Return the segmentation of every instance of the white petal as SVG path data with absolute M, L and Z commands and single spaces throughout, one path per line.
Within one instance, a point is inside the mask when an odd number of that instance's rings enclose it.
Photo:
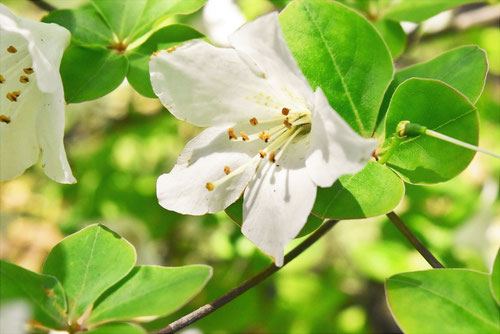
M 150 62 L 150 69 L 152 86 L 156 94 L 167 109 L 178 118 L 198 126 L 207 126 L 231 123 L 247 122 L 250 118 L 265 119 L 274 118 L 284 106 L 283 102 L 276 99 L 271 88 L 266 80 L 250 70 L 247 64 L 243 62 L 234 49 L 228 48 L 218 48 L 200 40 L 195 40 L 184 44 L 171 51 L 162 51 L 152 58 Z
M 281 160 L 278 162 L 279 166 L 269 163 L 259 169 L 255 177 L 248 186 L 244 195 L 243 218 L 242 232 L 260 249 L 267 254 L 273 257 L 277 266 L 283 266 L 284 248 L 302 229 L 313 206 L 316 195 L 316 186 L 309 176 L 304 163 L 304 157 L 307 143 L 303 140 L 298 143 L 290 145 Z
M 323 187 L 330 187 L 342 174 L 353 174 L 361 170 L 369 160 L 377 145 L 376 139 L 367 139 L 362 137 L 350 128 L 348 124 L 337 114 L 329 104 L 320 87 L 315 91 L 315 106 L 312 115 L 312 122 L 310 136 L 310 146 L 308 150 L 306 162 L 307 168 L 310 176 L 317 185 Z
M 286 43 L 279 22 L 277 12 L 272 12 L 256 19 L 244 25 L 229 37 L 231 43 L 235 49 L 239 52 L 243 59 L 249 59 L 257 65 L 271 83 L 271 85 L 287 96 L 288 98 L 300 105 L 290 107 L 300 108 L 304 106 L 298 106 L 305 103 L 311 107 L 314 100 L 313 95 L 313 91 L 297 64 Z
M 218 186 L 212 191 L 207 190 L 206 186 L 207 182 L 214 182 L 227 175 L 223 172 L 226 165 L 233 171 L 244 164 L 257 154 L 263 142 L 237 142 L 228 140 L 227 128 L 219 128 L 213 127 L 205 130 L 187 144 L 176 165 L 170 173 L 160 176 L 157 183 L 157 194 L 160 205 L 169 210 L 184 214 L 201 215 L 207 213 L 215 213 L 224 209 L 239 198 L 253 175 L 258 161 L 251 163 L 245 171 Z
M 206 36 L 213 42 L 222 46 L 229 46 L 228 36 L 243 24 L 246 22 L 245 17 L 234 0 L 208 0 L 203 9 L 203 24 L 206 30 Z
M 44 94 L 44 98 L 41 102 L 40 109 L 38 113 L 37 124 L 37 134 L 38 142 L 42 151 L 42 163 L 46 175 L 55 181 L 61 183 L 76 183 L 76 179 L 73 176 L 66 155 L 63 142 L 65 118 L 65 104 L 61 86 L 57 93 L 51 94 Z
M 68 30 L 55 24 L 38 22 L 32 20 L 15 17 L 6 6 L 0 4 L 0 13 L 1 29 L 11 33 L 16 33 L 23 37 L 28 43 L 28 48 L 32 58 L 33 68 L 37 77 L 39 89 L 46 93 L 53 92 L 63 86 L 58 85 L 61 80 L 59 72 L 59 68 L 63 53 L 65 49 L 69 44 L 71 36 Z

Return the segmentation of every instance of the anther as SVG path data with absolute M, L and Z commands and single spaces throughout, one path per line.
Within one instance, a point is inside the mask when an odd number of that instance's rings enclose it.
M 258 137 L 262 140 L 266 142 L 270 139 L 270 134 L 263 131 L 261 131 L 258 135 Z
M 254 126 L 258 125 L 258 121 L 255 117 L 251 119 L 249 120 L 251 121 L 249 121 L 252 126 Z
M 26 76 L 20 76 L 20 80 L 18 80 L 22 83 L 27 83 L 29 82 L 29 78 Z
M 18 98 L 21 92 L 19 91 L 15 91 L 7 93 L 6 97 L 12 102 L 17 102 L 17 98 Z
M 249 141 L 250 139 L 243 130 L 242 132 L 241 130 L 240 134 L 242 137 L 243 141 Z
M 229 166 L 225 166 L 224 169 L 224 173 L 227 175 L 229 175 L 232 171 Z
M 271 163 L 275 163 L 276 162 L 275 157 L 275 151 L 271 151 L 269 154 L 269 160 Z
M 289 119 L 285 119 L 283 123 L 288 129 L 291 129 L 292 125 L 288 120 Z
M 4 83 L 6 81 L 5 76 L 4 78 L 1 74 L 0 77 L 0 84 Z
M 290 111 L 291 110 L 285 107 L 283 108 L 282 109 L 282 113 L 285 117 L 286 116 L 289 114 Z
M 17 51 L 17 49 L 13 46 L 9 46 L 7 49 L 8 52 L 11 53 L 16 53 Z
M 4 115 L 0 115 L 0 122 L 8 124 L 10 123 L 10 117 Z
M 213 183 L 209 182 L 207 182 L 206 185 L 207 190 L 212 191 L 214 190 L 215 186 Z
M 234 129 L 233 128 L 229 128 L 228 131 L 229 139 L 232 140 L 232 139 L 237 140 L 238 138 L 234 132 Z
M 261 150 L 259 150 L 260 157 L 263 158 L 268 154 L 264 151 L 262 150 Z
M 176 46 L 173 46 L 171 47 L 166 50 L 168 52 L 166 53 L 171 53 L 176 50 Z
M 29 67 L 27 68 L 25 68 L 23 69 L 24 73 L 28 74 L 32 74 L 34 72 L 33 68 Z

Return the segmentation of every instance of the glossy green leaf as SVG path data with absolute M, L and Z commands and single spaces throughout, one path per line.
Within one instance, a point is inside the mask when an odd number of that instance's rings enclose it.
M 71 33 L 73 42 L 85 45 L 93 45 L 108 46 L 113 44 L 113 33 L 93 6 L 87 5 L 80 8 L 71 10 L 67 9 L 57 10 L 50 12 L 47 16 L 43 18 L 43 22 L 52 22 L 67 28 Z
M 384 20 L 375 21 L 374 24 L 378 31 L 381 35 L 387 44 L 391 53 L 392 58 L 396 59 L 402 54 L 405 48 L 407 40 L 407 36 L 402 27 L 400 23 L 395 21 L 382 19 Z
M 169 16 L 177 14 L 188 14 L 194 12 L 204 4 L 206 0 L 92 0 L 93 3 L 109 25 L 120 41 L 131 42 L 148 33 L 156 22 Z
M 170 25 L 159 30 L 149 37 L 148 40 L 136 49 L 131 50 L 128 54 L 129 66 L 129 71 L 127 75 L 128 82 L 141 94 L 147 97 L 155 98 L 156 96 L 153 91 L 150 80 L 149 63 L 152 53 L 162 49 L 167 49 L 180 43 L 187 40 L 204 37 L 203 35 L 197 31 L 185 25 Z
M 393 210 L 398 204 L 404 196 L 404 185 L 402 181 L 395 173 L 385 166 L 381 165 L 378 162 L 370 161 L 363 170 L 353 175 L 343 175 L 329 188 L 318 188 L 316 200 L 312 211 L 321 217 L 333 219 L 360 219 L 384 214 Z
M 391 101 L 385 124 L 387 142 L 390 142 L 398 123 L 405 120 L 425 126 L 429 129 L 477 146 L 478 141 L 478 116 L 476 108 L 471 104 L 469 100 L 452 87 L 440 81 L 428 79 L 413 78 L 406 81 L 398 87 Z M 450 179 L 462 172 L 468 165 L 474 156 L 475 152 L 429 136 L 419 136 L 404 140 L 395 150 L 386 164 L 394 169 L 408 182 L 422 184 L 442 182 Z
M 0 260 L 0 302 L 18 299 L 24 299 L 34 307 L 34 319 L 47 327 L 55 329 L 67 329 L 65 318 L 67 306 L 66 300 L 62 286 L 56 278 L 49 276 L 38 274 L 8 262 Z
M 484 273 L 469 270 L 455 269 L 440 269 L 398 274 L 386 280 L 386 291 L 388 303 L 400 328 L 407 334 L 418 333 L 498 333 L 500 329 L 500 310 L 490 293 L 488 275 Z
M 131 319 L 142 317 L 163 316 L 173 312 L 182 306 L 199 292 L 210 278 L 212 274 L 212 269 L 204 265 L 194 265 L 181 267 L 138 266 L 134 268 L 130 274 L 102 295 L 96 303 L 89 318 L 88 322 L 92 324 L 113 321 Z
M 464 4 L 469 3 L 480 2 L 483 0 L 400 0 L 398 1 L 392 1 L 391 4 L 387 4 L 387 8 L 383 14 L 385 18 L 401 21 L 420 22 L 438 14 L 443 11 Z
M 241 227 L 243 218 L 243 197 L 240 197 L 238 200 L 225 209 L 225 213 L 238 225 Z M 311 233 L 321 226 L 324 219 L 320 218 L 313 214 L 310 214 L 306 223 L 302 229 L 296 237 L 299 238 Z
M 444 53 L 430 61 L 409 67 L 397 72 L 386 93 L 384 99 L 379 116 L 379 121 L 382 121 L 385 115 L 392 96 L 397 87 L 406 80 L 413 77 L 435 79 L 445 82 L 459 91 L 474 103 L 478 100 L 484 88 L 488 67 L 487 57 L 484 50 L 476 46 L 463 46 Z
M 498 304 L 500 305 L 500 248 L 497 252 L 496 258 L 495 259 L 490 277 L 490 285 L 493 296 Z
M 134 266 L 136 259 L 136 253 L 132 245 L 115 233 L 101 225 L 92 225 L 66 238 L 54 247 L 45 261 L 42 272 L 58 278 L 65 290 L 69 304 L 68 316 L 70 321 L 78 319 L 97 299 L 107 289 L 127 275 Z
M 138 325 L 130 323 L 109 323 L 91 330 L 84 333 L 88 334 L 146 334 L 146 331 Z
M 60 70 L 63 82 L 65 94 L 65 98 L 68 103 L 76 103 L 96 99 L 105 95 L 117 88 L 123 81 L 128 70 L 128 61 L 126 57 L 113 51 L 101 48 L 86 48 L 79 46 L 70 46 L 66 51 L 63 56 Z
M 372 135 L 383 96 L 393 76 L 393 65 L 391 56 L 386 45 L 373 26 L 363 17 L 344 5 L 335 2 L 320 0 L 295 0 L 280 14 L 280 22 L 287 42 L 302 71 L 313 88 L 321 87 L 325 93 L 331 105 L 346 121 L 357 132 L 367 137 Z

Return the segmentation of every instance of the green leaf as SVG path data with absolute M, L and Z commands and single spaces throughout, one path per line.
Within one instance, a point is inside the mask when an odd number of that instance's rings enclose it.
M 98 327 L 92 330 L 85 332 L 87 334 L 146 334 L 146 331 L 141 327 L 135 324 L 129 323 L 112 323 L 106 324 Z
M 353 175 L 343 175 L 329 188 L 318 188 L 316 200 L 313 210 L 319 217 L 334 219 L 358 219 L 376 216 L 384 214 L 393 210 L 403 198 L 405 189 L 402 181 L 395 173 L 385 166 L 381 165 L 378 162 L 370 161 L 363 170 Z
M 128 61 L 126 57 L 113 51 L 101 48 L 87 48 L 73 45 L 68 48 L 63 56 L 60 70 L 63 82 L 65 94 L 65 98 L 68 103 L 76 103 L 96 99 L 105 95 L 117 88 L 123 81 L 128 70 Z
M 50 23 L 55 23 L 68 29 L 71 33 L 73 42 L 85 45 L 91 45 L 108 46 L 113 44 L 113 33 L 92 5 L 87 5 L 80 8 L 72 10 L 65 9 L 52 11 L 47 16 L 43 18 L 43 22 Z
M 147 97 L 155 98 L 156 96 L 153 91 L 150 80 L 149 65 L 149 61 L 152 53 L 162 49 L 167 49 L 180 43 L 187 40 L 204 37 L 203 35 L 197 31 L 185 25 L 170 25 L 159 30 L 149 37 L 148 40 L 136 49 L 132 50 L 128 53 L 129 69 L 127 76 L 128 81 L 136 91 Z
M 41 272 L 58 278 L 65 290 L 69 303 L 68 318 L 72 322 L 79 318 L 96 300 L 102 293 L 129 273 L 135 264 L 136 258 L 135 250 L 132 245 L 115 233 L 101 225 L 92 225 L 66 238 L 54 247 L 48 256 Z
M 20 299 L 25 300 L 34 307 L 34 319 L 45 326 L 55 329 L 67 329 L 65 318 L 67 306 L 66 300 L 62 286 L 56 278 L 49 276 L 38 274 L 8 262 L 0 260 L 0 300 L 2 303 L 9 300 Z
M 490 277 L 490 285 L 493 296 L 498 304 L 500 305 L 500 248 L 498 249 L 494 263 Z
M 398 21 L 409 21 L 418 23 L 438 14 L 441 12 L 454 7 L 468 3 L 480 2 L 483 0 L 402 0 L 391 2 L 395 5 L 388 5 L 386 10 L 383 14 L 384 18 L 392 19 Z
M 188 14 L 193 12 L 200 8 L 206 0 L 92 0 L 93 3 L 109 25 L 120 41 L 129 43 L 144 35 L 149 32 L 155 23 L 169 16 L 177 14 Z
M 280 22 L 287 42 L 302 71 L 313 88 L 321 87 L 333 108 L 339 113 L 354 130 L 366 137 L 370 137 L 374 129 L 378 112 L 384 93 L 392 78 L 394 69 L 391 56 L 386 45 L 373 26 L 364 18 L 356 12 L 341 4 L 335 2 L 319 0 L 295 0 L 280 14 Z
M 238 200 L 225 209 L 225 213 L 239 226 L 242 227 L 243 213 L 243 197 L 240 197 Z M 295 238 L 299 238 L 311 233 L 321 226 L 323 219 L 318 217 L 314 214 L 310 214 L 303 228 Z
M 500 325 L 499 308 L 490 293 L 488 278 L 487 274 L 469 270 L 457 269 L 437 269 L 399 274 L 388 279 L 386 283 L 386 293 L 389 306 L 400 328 L 407 334 L 418 333 L 496 333 L 500 332 Z
M 182 306 L 200 291 L 211 277 L 213 271 L 209 266 L 201 265 L 191 265 L 193 266 L 175 267 L 143 266 L 134 267 L 130 274 L 103 294 L 96 303 L 87 322 L 92 324 L 131 319 L 142 317 L 163 316 L 173 312 Z
M 401 55 L 405 48 L 407 40 L 407 36 L 402 27 L 400 23 L 390 20 L 384 20 L 375 21 L 374 24 L 376 28 L 383 38 L 387 44 L 391 53 L 393 59 L 397 58 Z
M 399 122 L 405 120 L 425 126 L 429 129 L 477 146 L 478 140 L 478 115 L 476 109 L 465 96 L 452 87 L 440 81 L 428 79 L 413 78 L 406 81 L 398 87 L 391 101 L 385 124 L 386 131 L 385 135 L 386 141 L 390 142 Z M 401 175 L 405 181 L 412 183 L 425 184 L 441 182 L 448 180 L 456 176 L 466 168 L 474 156 L 475 152 L 429 136 L 419 136 L 404 140 L 394 151 L 387 164 Z

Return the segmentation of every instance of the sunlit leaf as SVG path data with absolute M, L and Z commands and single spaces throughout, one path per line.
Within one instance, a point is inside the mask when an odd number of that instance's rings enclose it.
M 399 21 L 403 21 L 420 22 L 448 9 L 464 4 L 469 3 L 480 2 L 483 0 L 411 0 L 387 1 L 384 2 L 387 8 L 383 13 L 383 17 Z
M 84 333 L 88 334 L 146 334 L 146 331 L 138 325 L 130 323 L 109 323 L 91 330 Z
M 496 256 L 492 270 L 490 278 L 490 284 L 493 295 L 493 296 L 498 304 L 500 305 L 500 248 Z
M 383 19 L 384 20 L 375 21 L 374 24 L 378 31 L 382 36 L 390 50 L 391 54 L 394 59 L 398 58 L 403 52 L 406 46 L 407 36 L 402 27 L 400 23 L 395 21 Z

